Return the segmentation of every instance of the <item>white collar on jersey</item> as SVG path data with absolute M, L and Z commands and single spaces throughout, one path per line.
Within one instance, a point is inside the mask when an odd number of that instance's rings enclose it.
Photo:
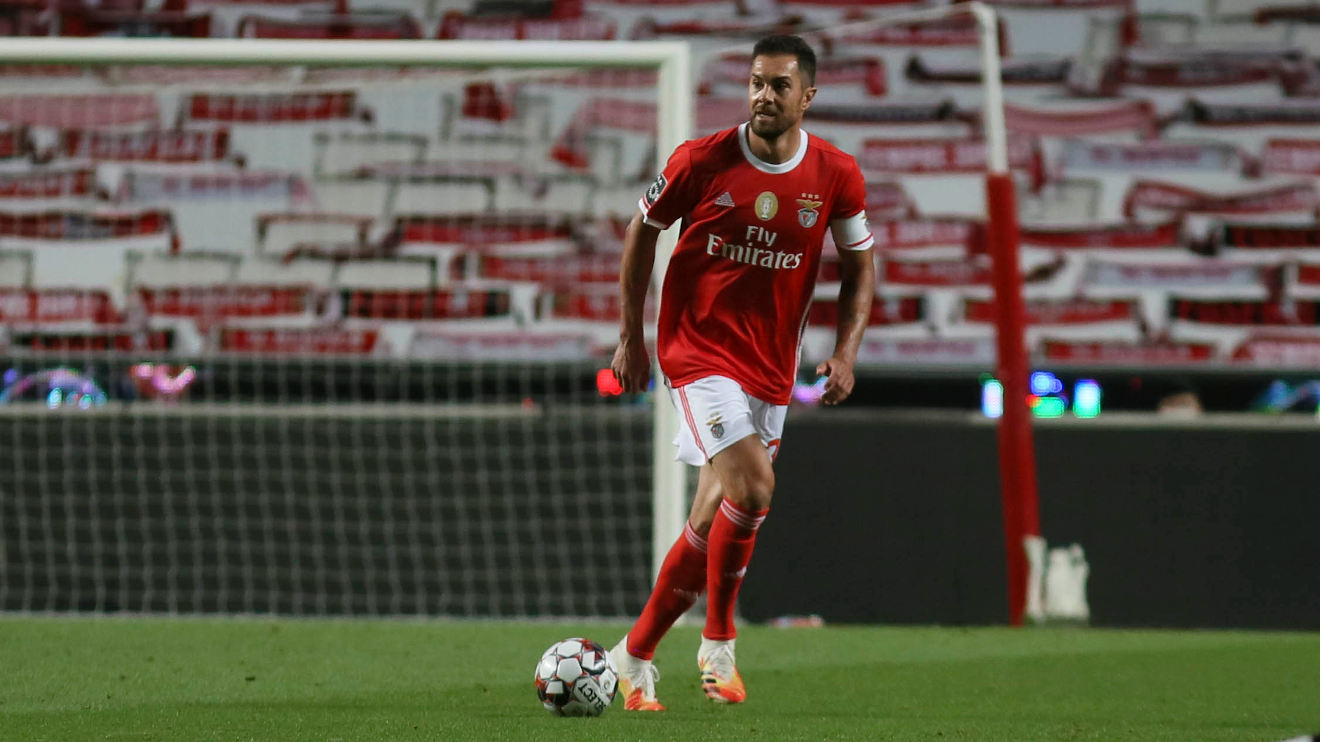
M 756 157 L 752 152 L 748 143 L 747 128 L 749 123 L 745 122 L 739 126 L 738 139 L 742 153 L 747 161 L 754 167 L 763 172 L 771 174 L 782 174 L 793 170 L 804 158 L 807 151 L 809 136 L 805 130 L 801 131 L 799 148 L 792 158 L 782 163 L 768 163 Z

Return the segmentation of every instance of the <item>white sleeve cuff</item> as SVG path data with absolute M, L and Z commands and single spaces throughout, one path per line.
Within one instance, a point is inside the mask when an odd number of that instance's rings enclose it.
M 831 233 L 837 248 L 857 251 L 869 249 L 873 246 L 874 239 L 869 227 L 864 211 L 860 211 L 853 216 L 833 220 L 830 225 Z
M 648 212 L 648 207 L 644 199 L 639 199 L 638 206 L 642 214 L 644 223 L 662 231 L 668 228 L 670 224 L 660 222 L 649 217 Z

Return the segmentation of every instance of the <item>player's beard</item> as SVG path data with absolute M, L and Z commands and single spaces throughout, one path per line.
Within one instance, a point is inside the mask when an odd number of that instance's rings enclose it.
M 782 113 L 766 112 L 772 114 L 771 118 L 765 119 L 758 118 L 754 109 L 749 124 L 753 133 L 763 139 L 770 141 L 776 140 L 790 128 L 788 119 Z

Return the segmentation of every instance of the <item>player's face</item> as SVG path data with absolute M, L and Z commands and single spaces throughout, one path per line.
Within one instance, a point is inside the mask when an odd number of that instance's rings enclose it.
M 773 140 L 799 124 L 816 91 L 815 87 L 807 87 L 799 69 L 796 56 L 791 54 L 757 56 L 752 61 L 749 85 L 750 125 L 753 133 L 765 139 Z

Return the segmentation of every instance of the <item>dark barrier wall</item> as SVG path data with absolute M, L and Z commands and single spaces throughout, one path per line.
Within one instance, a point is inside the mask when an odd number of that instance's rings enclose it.
M 1088 592 L 1093 624 L 1111 626 L 1320 628 L 1320 556 L 1316 536 L 1320 515 L 1320 421 L 1232 416 L 1170 425 L 1148 416 L 1042 422 L 1036 428 L 1043 533 L 1053 546 L 1081 542 L 1091 567 Z M 750 620 L 811 612 L 839 622 L 1003 623 L 1008 619 L 994 424 L 967 415 L 880 414 L 841 410 L 790 414 L 777 466 L 778 490 L 743 589 L 741 609 Z
M 609 409 L 569 406 L 525 414 L 489 408 L 213 408 L 7 411 L 0 425 L 0 609 L 501 616 L 636 614 L 646 599 L 650 566 L 650 419 L 645 408 Z M 1095 625 L 1320 628 L 1320 562 L 1315 544 L 1320 502 L 1315 473 L 1320 427 L 1314 419 L 1237 418 L 1152 427 L 1152 418 L 1105 416 L 1097 420 L 1045 423 L 1036 428 L 1044 534 L 1054 544 L 1082 543 L 1091 566 L 1089 596 Z M 1007 621 L 994 424 L 963 413 L 889 413 L 845 409 L 791 412 L 777 467 L 778 491 L 743 590 L 741 609 L 749 620 L 815 612 L 834 622 L 985 624 Z

